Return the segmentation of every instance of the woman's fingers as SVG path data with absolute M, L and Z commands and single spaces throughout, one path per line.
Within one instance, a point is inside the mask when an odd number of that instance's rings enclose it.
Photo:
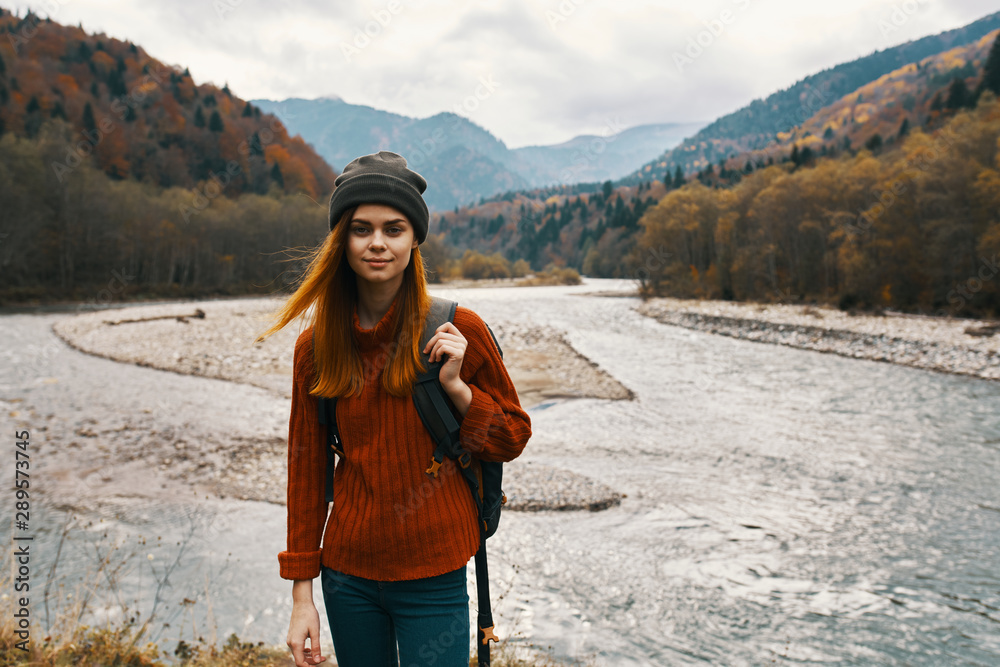
M 429 355 L 430 361 L 435 362 L 440 360 L 445 354 L 449 355 L 450 359 L 460 359 L 464 357 L 464 352 L 468 347 L 464 344 L 441 340 L 437 342 L 433 345 Z
M 431 361 L 435 362 L 440 360 L 443 354 L 447 354 L 452 357 L 460 357 L 464 355 L 464 351 L 467 347 L 467 340 L 453 323 L 447 322 L 440 326 L 424 348 L 423 352 L 428 353 Z
M 446 322 L 438 327 L 435 333 L 428 342 L 423 351 L 427 352 L 436 341 L 441 340 L 447 340 L 467 342 L 459 329 L 451 322 Z
M 308 638 L 309 636 L 310 648 L 304 648 L 306 660 L 315 665 L 327 660 L 321 653 L 319 633 L 319 626 L 310 624 Z

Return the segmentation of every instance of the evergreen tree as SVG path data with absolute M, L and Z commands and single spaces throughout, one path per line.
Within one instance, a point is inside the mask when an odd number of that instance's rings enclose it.
M 606 199 L 610 197 L 613 191 L 613 186 L 612 181 L 608 180 L 603 183 L 602 187 L 602 191 Z
M 255 131 L 249 141 L 249 156 L 251 157 L 264 155 L 264 151 L 258 132 Z
M 242 113 L 242 117 L 251 117 L 253 114 L 253 108 L 250 102 L 248 101 L 245 106 Z
M 879 133 L 875 133 L 865 144 L 866 148 L 873 152 L 877 152 L 881 149 L 883 142 L 881 135 Z
M 0 76 L 5 76 L 6 74 L 6 66 L 5 62 L 2 57 L 1 55 L 0 57 Z
M 273 166 L 270 175 L 272 180 L 283 190 L 285 186 L 283 176 L 279 164 L 276 162 Z
M 56 101 L 50 114 L 52 118 L 60 118 L 67 121 L 66 113 L 61 101 Z
M 89 61 L 92 54 L 92 51 L 86 41 L 81 40 L 78 46 L 77 50 L 77 54 L 76 58 L 78 62 L 84 62 Z
M 214 132 L 222 132 L 224 128 L 223 123 L 221 116 L 217 110 L 214 110 L 210 118 L 209 123 L 209 129 Z
M 969 100 L 969 92 L 964 80 L 960 76 L 953 79 L 948 91 L 948 97 L 945 105 L 947 109 L 956 110 L 966 106 Z
M 677 165 L 675 170 L 673 182 L 674 188 L 678 188 L 682 187 L 685 183 L 684 173 L 683 172 L 680 165 Z
M 196 109 L 194 117 L 194 123 L 195 127 L 203 128 L 206 124 L 202 108 L 200 104 Z
M 122 75 L 121 71 L 117 69 L 114 69 L 109 72 L 106 82 L 108 86 L 109 92 L 112 97 L 119 97 L 124 96 L 127 92 L 126 84 Z
M 907 135 L 909 131 L 910 127 L 909 120 L 908 118 L 904 118 L 900 126 L 897 137 L 901 138 Z
M 32 96 L 29 101 L 25 108 L 25 113 L 30 114 L 36 112 L 40 110 L 40 105 L 38 101 L 36 96 Z
M 96 80 L 91 83 L 90 91 L 92 96 L 99 99 L 100 95 L 99 87 Z
M 1000 36 L 994 40 L 983 69 L 983 77 L 977 89 L 979 93 L 983 90 L 991 90 L 995 95 L 1000 95 Z

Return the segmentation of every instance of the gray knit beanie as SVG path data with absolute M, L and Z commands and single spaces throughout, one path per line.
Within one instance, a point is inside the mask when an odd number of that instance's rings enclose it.
M 359 157 L 349 163 L 335 181 L 335 189 L 330 199 L 329 212 L 330 230 L 334 228 L 346 209 L 367 203 L 391 205 L 405 214 L 413 226 L 418 243 L 422 243 L 428 234 L 429 211 L 421 195 L 427 187 L 426 180 L 419 174 L 407 168 L 407 161 L 401 156 L 388 150 L 377 153 Z

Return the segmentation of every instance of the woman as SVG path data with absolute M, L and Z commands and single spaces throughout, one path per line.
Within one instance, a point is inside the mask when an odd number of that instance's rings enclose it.
M 465 568 L 479 546 L 477 511 L 468 486 L 450 458 L 433 478 L 424 473 L 435 446 L 415 411 L 410 392 L 420 366 L 419 340 L 430 302 L 419 247 L 428 232 L 429 213 L 422 196 L 427 184 L 398 154 L 382 151 L 353 160 L 336 180 L 329 211 L 330 234 L 314 252 L 302 284 L 279 312 L 277 323 L 259 338 L 265 338 L 314 306 L 309 325 L 296 340 L 288 447 L 288 548 L 278 555 L 281 578 L 293 580 L 293 606 L 287 641 L 298 667 L 322 663 L 318 612 L 312 597 L 312 580 L 319 575 L 338 664 L 342 667 L 396 665 L 468 666 L 469 623 Z M 453 322 L 442 324 L 424 348 L 433 363 L 446 357 L 438 377 L 461 420 L 461 444 L 484 461 L 509 461 L 521 454 L 532 429 L 485 323 L 471 310 L 458 306 Z M 347 454 L 336 462 L 333 506 L 328 520 L 325 499 L 325 435 L 318 423 L 316 396 L 336 396 L 337 425 Z

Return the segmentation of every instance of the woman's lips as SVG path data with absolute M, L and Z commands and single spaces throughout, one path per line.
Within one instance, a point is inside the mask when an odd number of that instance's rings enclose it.
M 366 260 L 370 265 L 376 267 L 380 267 L 384 266 L 388 264 L 389 260 Z

